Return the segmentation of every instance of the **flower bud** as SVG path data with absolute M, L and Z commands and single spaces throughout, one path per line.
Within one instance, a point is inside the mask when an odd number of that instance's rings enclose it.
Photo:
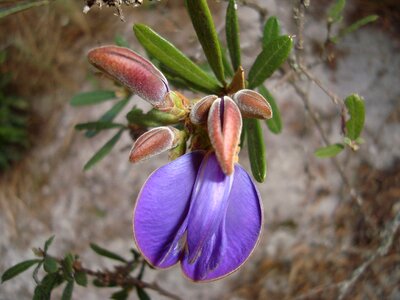
M 252 90 L 246 89 L 242 89 L 233 95 L 233 99 L 238 106 L 244 117 L 262 119 L 268 119 L 272 118 L 272 110 L 270 105 L 266 99 L 260 94 Z
M 176 147 L 179 141 L 179 131 L 172 127 L 163 126 L 151 129 L 139 137 L 135 142 L 130 152 L 129 158 L 130 162 L 135 163 L 144 160 L 168 150 Z
M 212 104 L 218 97 L 214 95 L 210 95 L 205 97 L 204 97 L 194 104 L 191 110 L 190 115 L 190 119 L 192 123 L 197 125 L 206 122 L 209 111 Z
M 214 101 L 210 109 L 208 117 L 208 130 L 211 143 L 214 149 L 219 163 L 224 173 L 228 175 L 233 174 L 234 167 L 242 126 L 242 121 L 241 114 L 236 104 L 230 97 L 225 96 Z
M 164 101 L 165 94 L 169 91 L 168 82 L 162 73 L 150 62 L 128 48 L 113 46 L 105 46 L 93 49 L 88 54 L 88 61 L 100 70 L 113 78 L 150 103 L 156 108 L 163 108 L 167 105 Z
M 166 103 L 166 108 L 160 110 L 167 112 L 175 116 L 179 119 L 183 119 L 188 113 L 188 110 L 189 100 L 184 96 L 180 93 L 176 91 L 171 91 L 166 94 L 164 98 L 164 102 Z

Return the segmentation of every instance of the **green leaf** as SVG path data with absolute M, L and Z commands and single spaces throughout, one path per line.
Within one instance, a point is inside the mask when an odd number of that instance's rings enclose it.
M 364 126 L 365 116 L 365 109 L 364 102 L 363 98 L 356 94 L 352 94 L 345 99 L 345 104 L 347 108 L 350 118 L 346 123 L 346 136 L 352 140 L 356 140 L 360 135 L 362 131 Z
M 100 121 L 96 121 L 94 122 L 81 123 L 76 125 L 75 124 L 75 129 L 78 130 L 97 130 L 97 131 L 106 129 L 121 128 L 125 127 L 125 125 L 123 124 L 108 122 Z
M 3 8 L 0 8 L 0 19 L 7 16 L 35 7 L 36 7 L 48 4 L 50 2 L 47 0 L 43 0 L 45 1 L 27 1 L 20 3 L 16 4 L 12 4 L 11 6 Z
M 171 114 L 167 113 L 154 109 L 153 109 L 146 113 L 143 113 L 141 109 L 133 108 L 127 115 L 127 119 L 130 124 L 134 124 L 139 125 L 145 127 L 154 127 L 162 125 L 169 125 L 176 124 L 179 120 L 177 117 Z
M 328 22 L 331 23 L 335 23 L 341 21 L 342 17 L 342 13 L 344 8 L 346 4 L 346 1 L 344 0 L 336 0 L 336 2 L 329 8 L 328 13 Z
M 73 271 L 74 256 L 70 253 L 69 253 L 65 255 L 65 256 L 62 263 L 63 264 L 65 279 L 67 279 L 69 281 L 73 278 L 73 274 L 74 270 Z
M 376 21 L 379 17 L 376 15 L 370 15 L 366 17 L 355 22 L 346 28 L 341 30 L 339 33 L 340 34 L 336 37 L 333 37 L 332 40 L 334 43 L 338 42 L 338 40 L 348 34 L 353 32 L 357 30 L 361 27 L 366 25 L 369 23 Z
M 63 282 L 63 280 L 62 276 L 58 273 L 50 273 L 52 274 L 48 274 L 44 277 L 39 285 L 37 285 L 34 291 L 33 300 L 50 300 L 52 290 Z
M 87 275 L 86 273 L 82 271 L 77 271 L 79 272 L 75 272 L 74 276 L 75 280 L 78 285 L 86 287 L 87 285 L 88 280 L 87 279 Z
M 47 253 L 48 249 L 52 243 L 55 237 L 55 235 L 52 236 L 48 239 L 45 241 L 44 248 L 44 252 Z
M 344 148 L 344 145 L 340 143 L 335 144 L 331 145 L 324 147 L 317 149 L 314 153 L 316 157 L 322 158 L 326 158 L 333 157 L 340 153 Z
M 273 117 L 270 119 L 265 121 L 270 131 L 275 134 L 279 134 L 282 130 L 282 125 L 280 113 L 279 109 L 274 98 L 270 92 L 263 86 L 261 84 L 258 89 L 262 96 L 263 94 L 264 98 L 266 98 L 270 105 L 273 113 Z
M 232 77 L 234 74 L 234 72 L 230 63 L 227 57 L 227 49 L 221 45 L 221 51 L 223 63 L 225 73 L 228 77 Z
M 278 19 L 274 16 L 272 16 L 266 21 L 263 32 L 263 37 L 262 44 L 263 48 L 269 47 L 270 43 L 275 39 L 279 37 L 281 29 L 280 26 Z
M 124 300 L 128 299 L 129 293 L 126 289 L 125 289 L 118 291 L 114 293 L 111 295 L 111 299 L 120 300 Z
M 220 45 L 218 37 L 212 17 L 206 0 L 185 0 L 186 6 L 191 19 L 199 41 L 202 46 L 205 55 L 214 73 L 219 81 L 224 84 L 225 82 L 223 65 Z
M 44 259 L 44 265 L 43 263 L 44 270 L 48 273 L 54 273 L 58 271 L 58 265 L 57 261 L 54 258 L 47 256 Z
M 74 286 L 74 281 L 70 280 L 72 281 L 68 281 L 63 291 L 62 295 L 61 300 L 68 300 L 72 299 L 72 295 Z
M 13 278 L 14 277 L 25 271 L 34 265 L 40 262 L 42 260 L 38 259 L 34 259 L 30 260 L 27 260 L 19 263 L 8 269 L 2 274 L 1 281 L 2 283 Z
M 252 173 L 254 178 L 259 182 L 263 182 L 266 177 L 267 167 L 266 156 L 266 152 L 265 145 L 263 137 L 262 130 L 259 120 L 255 119 L 244 119 L 248 146 L 248 153 L 251 166 Z
M 121 128 L 106 144 L 105 144 L 93 155 L 89 161 L 85 164 L 84 169 L 86 171 L 88 170 L 101 160 L 107 155 L 108 155 L 120 138 L 123 131 Z
M 138 286 L 137 285 L 137 289 L 136 287 L 138 298 L 141 300 L 149 300 L 151 299 L 149 295 L 145 292 L 145 290 Z
M 76 95 L 71 99 L 70 104 L 73 106 L 80 106 L 91 105 L 95 104 L 114 99 L 116 98 L 115 92 L 113 91 L 106 90 L 102 91 L 94 91 L 81 93 Z
M 114 41 L 117 46 L 129 48 L 129 44 L 126 39 L 122 36 L 120 35 L 116 35 L 114 39 Z
M 237 4 L 235 0 L 230 0 L 227 8 L 226 17 L 226 39 L 231 61 L 234 71 L 238 69 L 241 64 L 240 38 L 239 37 L 239 26 L 237 12 Z
M 211 93 L 216 93 L 221 90 L 221 87 L 215 78 L 206 73 L 202 70 L 193 62 L 173 45 L 144 24 L 134 24 L 133 29 L 138 40 L 147 51 L 159 61 L 178 75 L 184 79 L 207 90 Z
M 93 243 L 91 243 L 90 246 L 93 251 L 102 256 L 112 259 L 122 262 L 126 263 L 127 262 L 124 258 L 117 254 L 101 247 Z
M 249 72 L 248 78 L 249 84 L 249 89 L 251 89 L 262 84 L 266 79 L 272 75 L 275 70 L 279 68 L 288 57 L 292 47 L 292 38 L 288 36 L 280 36 L 271 42 L 267 48 L 263 49 L 261 53 L 259 54 Z
M 129 101 L 129 97 L 125 99 L 123 99 L 114 104 L 107 112 L 102 115 L 98 121 L 103 122 L 111 122 L 122 110 L 127 104 Z M 95 130 L 90 130 L 86 132 L 85 136 L 89 138 L 93 137 L 99 133 L 99 131 Z

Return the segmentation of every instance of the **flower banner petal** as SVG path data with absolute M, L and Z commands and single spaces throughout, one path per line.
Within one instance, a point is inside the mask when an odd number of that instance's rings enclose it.
M 158 169 L 152 173 L 144 185 L 138 197 L 134 213 L 133 222 L 134 235 L 137 246 L 149 263 L 157 267 L 164 268 L 171 266 L 178 262 L 184 243 L 181 239 L 186 229 L 186 221 L 189 209 L 191 196 L 194 185 L 200 164 L 203 158 L 203 152 L 192 152 L 181 157 Z

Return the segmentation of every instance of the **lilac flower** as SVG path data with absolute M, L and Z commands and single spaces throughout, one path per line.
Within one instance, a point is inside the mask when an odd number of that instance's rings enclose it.
M 213 152 L 205 154 L 199 150 L 185 155 L 156 170 L 148 179 L 142 189 L 136 203 L 133 219 L 134 236 L 139 249 L 147 261 L 152 265 L 159 268 L 167 268 L 180 262 L 184 274 L 193 281 L 205 281 L 214 280 L 225 276 L 237 270 L 247 259 L 255 247 L 260 236 L 262 221 L 262 209 L 259 194 L 251 178 L 243 168 L 236 163 L 232 175 L 226 175 L 222 170 Z

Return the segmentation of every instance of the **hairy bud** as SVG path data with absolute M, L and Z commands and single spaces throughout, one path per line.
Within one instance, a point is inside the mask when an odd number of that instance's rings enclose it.
M 191 110 L 190 115 L 190 119 L 192 123 L 197 125 L 206 122 L 209 111 L 212 104 L 218 97 L 214 95 L 210 95 L 205 97 L 204 97 L 194 104 Z
M 244 89 L 239 91 L 233 95 L 233 99 L 238 106 L 244 117 L 262 119 L 268 119 L 272 118 L 272 110 L 270 105 L 266 99 L 260 94 L 252 90 Z

